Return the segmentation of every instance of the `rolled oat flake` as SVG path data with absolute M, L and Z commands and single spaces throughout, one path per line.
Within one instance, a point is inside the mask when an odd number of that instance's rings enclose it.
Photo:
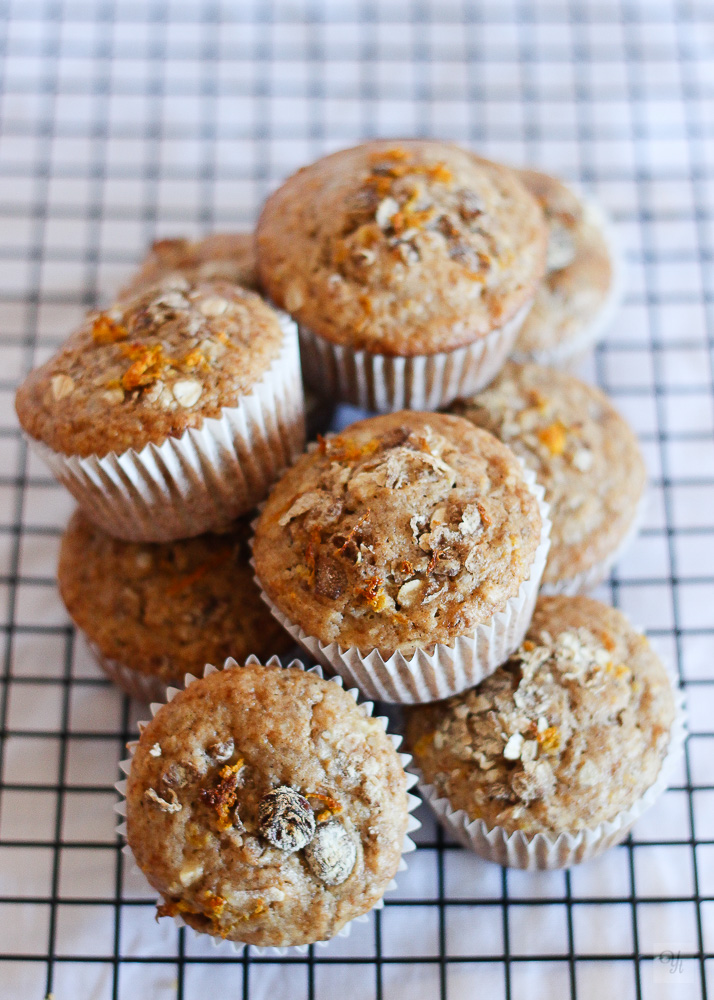
M 279 786 L 264 796 L 260 803 L 259 810 L 260 833 L 274 846 L 288 853 L 300 850 L 310 843 L 315 833 L 315 821 L 313 812 L 307 799 L 289 786 Z
M 357 852 L 355 841 L 342 824 L 337 821 L 332 821 L 317 827 L 314 837 L 305 850 L 305 858 L 312 873 L 321 881 L 327 885 L 333 886 L 343 883 L 350 875 L 356 862 Z

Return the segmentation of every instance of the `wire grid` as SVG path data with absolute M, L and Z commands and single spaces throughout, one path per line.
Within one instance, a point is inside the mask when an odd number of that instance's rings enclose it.
M 112 2 L 0 1 L 0 600 L 3 652 L 0 718 L 0 997 L 77 998 L 289 997 L 473 998 L 705 997 L 714 980 L 714 787 L 711 771 L 714 724 L 714 384 L 711 352 L 714 299 L 714 33 L 710 3 L 437 1 Z M 409 134 L 449 137 L 505 161 L 537 164 L 589 188 L 614 214 L 629 262 L 626 304 L 588 372 L 609 392 L 640 434 L 652 477 L 650 510 L 643 534 L 599 595 L 621 607 L 647 631 L 688 692 L 691 730 L 685 762 L 672 788 L 620 849 L 568 873 L 531 874 L 501 871 L 449 843 L 423 809 L 419 848 L 382 911 L 324 949 L 283 959 L 210 948 L 168 922 L 154 923 L 152 895 L 121 854 L 112 812 L 117 763 L 144 712 L 104 682 L 69 624 L 53 583 L 58 542 L 72 504 L 27 451 L 18 434 L 11 403 L 17 380 L 54 350 L 86 308 L 108 297 L 153 237 L 249 226 L 264 195 L 293 168 L 365 136 Z

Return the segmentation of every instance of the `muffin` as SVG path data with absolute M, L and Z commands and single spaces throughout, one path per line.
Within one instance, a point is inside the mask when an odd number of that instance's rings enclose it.
M 579 363 L 588 350 L 605 331 L 612 318 L 620 297 L 620 280 L 611 237 L 602 211 L 591 202 L 583 200 L 556 178 L 531 170 L 523 170 L 518 173 L 521 180 L 542 206 L 549 228 L 547 272 L 537 291 L 533 305 L 517 336 L 513 353 L 515 360 L 573 367 Z
M 251 654 L 266 658 L 287 652 L 294 642 L 268 611 L 255 584 L 249 561 L 249 524 L 241 519 L 225 534 L 210 534 L 163 544 L 134 543 L 113 539 L 78 510 L 72 517 L 62 539 L 58 571 L 59 591 L 71 618 L 86 637 L 103 671 L 130 695 L 148 701 L 163 699 L 167 685 L 182 685 L 186 674 L 202 675 L 206 663 L 222 663 L 230 656 L 243 660 Z
M 539 503 L 539 492 L 515 455 L 493 436 L 456 416 L 405 411 L 356 422 L 338 436 L 327 437 L 300 459 L 275 485 L 256 524 L 253 553 L 257 579 L 278 620 L 316 659 L 358 685 L 367 696 L 389 701 L 427 701 L 471 686 L 502 662 L 521 640 L 529 621 L 547 552 L 549 523 Z
M 412 849 L 407 833 L 411 800 L 401 759 L 381 720 L 370 717 L 370 706 L 358 706 L 351 693 L 313 673 L 251 663 L 207 674 L 161 708 L 143 730 L 130 764 L 126 789 L 127 841 L 138 865 L 162 898 L 157 916 L 179 916 L 199 933 L 263 947 L 301 946 L 331 938 L 353 920 L 379 904 L 398 869 L 403 849 Z
M 644 636 L 634 630 L 622 613 L 586 597 L 540 597 L 525 641 L 508 662 L 480 685 L 448 701 L 410 710 L 406 724 L 407 743 L 422 776 L 426 796 L 449 829 L 466 845 L 498 863 L 527 868 L 563 867 L 590 858 L 623 839 L 636 819 L 664 788 L 672 754 L 681 744 L 681 729 L 670 679 Z
M 647 480 L 644 461 L 634 432 L 601 391 L 564 372 L 536 365 L 509 362 L 491 385 L 476 396 L 455 402 L 451 410 L 496 435 L 532 468 L 550 506 L 551 547 L 543 577 L 543 592 L 573 594 L 590 589 L 603 579 L 635 535 L 643 509 Z
M 294 174 L 266 201 L 256 229 L 260 282 L 274 301 L 293 315 L 299 323 L 304 374 L 309 385 L 321 394 L 375 410 L 392 411 L 405 407 L 431 409 L 487 383 L 510 351 L 544 272 L 547 232 L 541 210 L 514 172 L 442 141 L 373 141 L 328 156 Z
M 253 233 L 217 233 L 193 242 L 184 238 L 163 239 L 154 242 L 138 269 L 120 295 L 120 299 L 131 299 L 138 293 L 165 281 L 180 276 L 193 284 L 209 281 L 224 281 L 257 291 L 257 275 Z
M 279 470 L 301 451 L 304 441 L 303 401 L 294 323 L 273 311 L 257 294 L 219 280 L 191 285 L 179 275 L 103 312 L 90 314 L 83 324 L 47 362 L 30 374 L 17 392 L 16 407 L 20 422 L 34 447 L 92 520 L 114 536 L 135 541 L 165 541 L 220 529 L 262 500 Z

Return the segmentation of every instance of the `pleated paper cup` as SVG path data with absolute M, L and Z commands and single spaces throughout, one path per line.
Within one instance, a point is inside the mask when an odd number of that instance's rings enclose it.
M 532 305 L 530 300 L 508 322 L 477 341 L 451 351 L 408 357 L 379 354 L 328 341 L 303 326 L 299 327 L 303 373 L 307 385 L 322 396 L 378 412 L 394 412 L 402 409 L 435 410 L 447 405 L 458 397 L 473 394 L 489 383 L 499 371 L 512 349 L 519 331 Z
M 205 418 L 200 428 L 189 428 L 179 437 L 169 437 L 160 445 L 148 444 L 140 451 L 130 449 L 123 453 L 83 457 L 65 455 L 48 448 L 45 444 L 29 437 L 30 444 L 57 478 L 73 495 L 87 516 L 109 534 L 128 541 L 160 542 L 189 537 L 222 528 L 263 500 L 280 472 L 300 455 L 305 443 L 304 409 L 296 326 L 287 316 L 280 316 L 285 338 L 279 355 L 256 385 L 232 407 L 224 408 L 219 418 Z
M 84 635 L 85 640 L 97 664 L 107 677 L 118 687 L 131 697 L 144 702 L 159 701 L 166 698 L 166 692 L 169 684 L 158 676 L 147 673 L 128 666 L 113 658 L 105 656 L 97 644 Z
M 471 820 L 463 810 L 454 810 L 448 799 L 440 797 L 434 786 L 420 778 L 419 789 L 442 825 L 461 844 L 487 860 L 503 866 L 528 870 L 546 870 L 566 868 L 593 859 L 624 840 L 637 820 L 654 804 L 667 788 L 673 769 L 681 754 L 686 734 L 686 718 L 683 695 L 675 687 L 676 714 L 671 728 L 669 746 L 656 780 L 630 808 L 619 813 L 613 819 L 574 833 L 562 833 L 556 836 L 548 833 L 527 834 L 521 831 L 509 833 L 500 826 L 489 827 L 482 819 Z
M 511 359 L 519 363 L 534 362 L 542 366 L 562 368 L 573 372 L 579 369 L 593 348 L 604 336 L 611 325 L 623 299 L 626 282 L 625 260 L 611 222 L 599 203 L 574 192 L 584 205 L 588 214 L 601 230 L 607 246 L 612 268 L 612 279 L 609 291 L 597 314 L 590 323 L 586 324 L 572 336 L 550 347 L 531 351 L 520 351 L 516 348 L 511 354 Z
M 644 521 L 649 499 L 646 492 L 637 504 L 631 525 L 619 543 L 607 557 L 597 562 L 587 569 L 573 576 L 550 582 L 543 583 L 541 587 L 541 593 L 545 595 L 559 595 L 574 596 L 580 594 L 587 594 L 607 578 L 612 568 L 618 563 L 637 537 Z
M 412 813 L 421 802 L 420 798 L 408 792 L 417 783 L 417 775 L 406 770 L 412 759 L 410 754 L 398 753 L 407 780 L 408 820 L 398 872 L 405 871 L 407 866 L 404 856 L 417 848 L 409 835 L 421 827 L 421 823 Z M 187 927 L 196 938 L 209 938 L 214 946 L 219 947 L 226 942 L 237 953 L 241 953 L 248 946 L 258 955 L 304 955 L 311 945 L 306 944 L 287 947 L 263 947 L 225 940 L 189 927 L 178 914 L 172 918 L 177 927 Z M 273 669 L 297 669 L 324 678 L 322 669 L 318 666 L 308 668 L 299 660 L 295 659 L 284 667 L 278 657 L 274 656 L 263 665 Z M 126 841 L 127 831 L 126 820 L 126 798 L 127 780 L 121 780 L 114 785 L 122 797 L 114 808 L 124 818 L 117 828 L 117 832 Z M 351 688 L 346 692 L 351 695 L 366 717 L 372 717 L 374 708 L 371 702 L 361 700 L 357 690 Z M 388 718 L 377 715 L 378 721 L 397 751 L 402 741 L 402 736 L 388 732 Z M 181 690 L 170 686 L 163 701 L 150 704 L 151 715 L 155 715 L 164 704 L 170 702 Z M 366 922 L 369 911 L 347 922 L 334 937 L 348 937 L 351 931 L 352 924 Z M 120 762 L 119 766 L 124 774 L 129 775 L 138 740 L 127 744 L 130 757 Z M 123 852 L 140 872 L 128 843 L 124 843 Z M 240 665 L 230 657 L 225 663 L 222 669 L 241 669 Z M 245 665 L 261 665 L 261 661 L 255 656 L 249 656 L 245 661 Z M 203 677 L 216 672 L 218 668 L 212 665 L 206 665 Z M 196 676 L 185 674 L 185 688 L 197 680 Z M 396 880 L 391 880 L 384 893 L 397 889 Z M 343 687 L 341 677 L 331 677 L 327 680 Z M 320 947 L 327 947 L 330 939 L 312 942 Z M 382 897 L 371 909 L 383 909 L 384 902 Z M 139 722 L 138 726 L 140 733 L 149 722 Z M 164 901 L 158 898 L 157 906 Z
M 405 704 L 425 703 L 446 698 L 476 685 L 501 665 L 520 644 L 530 624 L 550 545 L 550 522 L 543 489 L 536 481 L 534 473 L 524 467 L 523 474 L 530 491 L 537 498 L 542 523 L 540 540 L 527 579 L 521 583 L 518 593 L 507 601 L 505 609 L 495 614 L 488 623 L 478 625 L 473 632 L 457 637 L 453 645 L 438 642 L 408 655 L 396 652 L 385 658 L 378 649 L 364 651 L 353 647 L 344 648 L 337 643 L 325 644 L 291 621 L 267 595 L 257 575 L 255 579 L 264 600 L 277 620 L 312 657 L 325 667 L 343 677 L 348 684 L 357 686 L 364 696 L 387 702 Z

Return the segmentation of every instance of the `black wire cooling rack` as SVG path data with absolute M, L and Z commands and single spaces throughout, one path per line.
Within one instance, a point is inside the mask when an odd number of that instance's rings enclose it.
M 0 0 L 0 621 L 3 645 L 0 707 L 0 998 L 262 998 L 524 998 L 705 998 L 714 981 L 714 365 L 714 9 L 707 1 L 576 2 L 331 0 L 114 0 Z M 587 372 L 611 394 L 639 432 L 653 479 L 646 528 L 601 593 L 644 626 L 688 694 L 691 735 L 676 783 L 624 844 L 598 861 L 566 873 L 526 874 L 490 866 L 447 841 L 423 809 L 418 849 L 383 908 L 351 934 L 303 957 L 265 957 L 210 948 L 168 922 L 154 923 L 152 895 L 121 854 L 113 810 L 118 761 L 146 710 L 124 699 L 102 679 L 69 624 L 53 583 L 57 548 L 71 502 L 25 450 L 11 406 L 16 382 L 57 345 L 86 308 L 109 296 L 153 237 L 249 226 L 264 195 L 286 174 L 314 157 L 367 136 L 409 134 L 451 138 L 505 161 L 540 165 L 588 188 L 613 214 L 627 259 L 627 295 L 616 322 Z

